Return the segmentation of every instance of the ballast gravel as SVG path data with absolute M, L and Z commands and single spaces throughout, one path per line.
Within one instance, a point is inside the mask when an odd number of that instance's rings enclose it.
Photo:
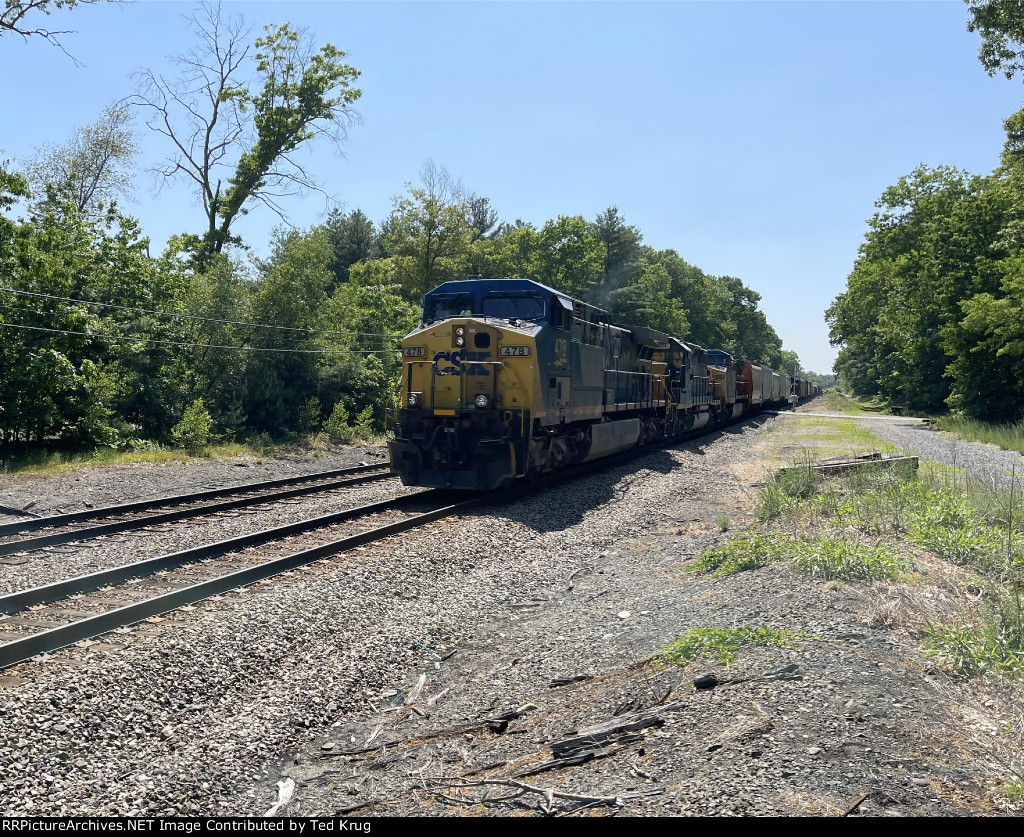
M 991 792 L 1007 775 L 999 766 L 1006 727 L 1005 707 L 984 683 L 957 682 L 923 654 L 915 633 L 879 616 L 891 590 L 816 580 L 774 567 L 716 580 L 687 573 L 690 559 L 749 523 L 754 488 L 733 473 L 774 424 L 758 419 L 674 449 L 659 450 L 560 488 L 427 527 L 50 656 L 0 673 L 0 813 L 7 815 L 264 814 L 277 799 L 277 782 L 292 778 L 297 790 L 283 813 L 309 815 L 356 812 L 356 816 L 557 813 L 657 815 L 804 814 L 970 814 L 1012 811 L 1014 803 Z M 694 627 L 727 628 L 747 625 L 799 632 L 791 647 L 743 647 L 728 668 L 712 658 L 680 667 L 651 661 L 662 645 Z M 520 770 L 550 758 L 549 743 L 623 714 L 663 711 L 663 718 L 628 744 L 584 763 L 516 780 Z M 439 782 L 518 781 L 570 795 L 623 797 L 622 807 L 530 793 L 501 802 L 479 801 L 483 790 L 440 787 Z M 692 680 L 712 669 L 720 685 L 694 692 Z M 946 595 L 925 577 L 920 595 Z M 502 726 L 486 722 L 509 712 L 516 718 Z M 513 795 L 499 785 L 491 797 Z
M 1008 489 L 1015 470 L 1018 481 L 1017 488 L 1020 488 L 1020 480 L 1024 480 L 1024 457 L 1015 451 L 1003 450 L 994 445 L 966 442 L 935 430 L 920 422 L 906 423 L 863 420 L 858 424 L 889 442 L 905 450 L 913 451 L 923 458 L 964 469 L 976 479 L 987 485 Z

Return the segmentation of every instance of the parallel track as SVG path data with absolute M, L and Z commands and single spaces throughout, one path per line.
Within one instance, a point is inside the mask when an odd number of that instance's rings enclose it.
M 106 507 L 12 523 L 0 527 L 0 535 L 50 529 L 55 531 L 35 536 L 0 542 L 0 557 L 66 543 L 70 543 L 159 524 L 164 524 L 244 507 L 329 491 L 392 477 L 388 464 L 374 464 L 276 480 Z M 150 509 L 188 504 L 185 508 L 139 516 L 138 513 Z M 231 495 L 245 495 L 232 500 L 195 505 L 203 501 Z M 79 527 L 84 521 L 119 518 L 113 522 Z M 310 483 L 294 488 L 273 490 L 298 483 Z
M 466 497 L 467 493 L 434 489 L 388 500 L 70 579 L 0 597 L 0 623 L 0 634 L 35 627 L 46 629 L 0 644 L 0 670 L 28 659 L 194 603 L 441 519 L 483 506 L 503 503 L 627 462 L 636 455 L 630 452 L 598 460 L 530 483 L 522 482 L 509 489 Z M 281 547 L 286 538 L 425 503 L 430 507 L 401 519 L 266 560 L 240 554 L 245 550 L 274 543 Z M 224 559 L 213 577 L 182 583 L 187 577 L 174 582 L 166 574 L 211 559 Z M 128 588 L 143 593 L 147 584 L 174 588 L 154 596 L 123 603 Z M 691 432 L 660 445 L 667 448 L 708 433 L 704 430 Z M 104 606 L 113 603 L 117 606 L 94 614 L 74 608 Z M 241 562 L 250 565 L 240 569 L 222 566 Z M 85 617 L 53 625 L 54 619 Z M 89 593 L 101 593 L 90 603 Z M 145 581 L 159 575 L 158 581 Z
M 0 597 L 0 613 L 19 615 L 0 619 L 0 631 L 7 633 L 38 627 L 47 629 L 0 644 L 0 668 L 148 618 L 354 548 L 493 501 L 485 495 L 454 502 L 452 492 L 428 491 L 348 510 L 130 564 Z M 289 537 L 419 505 L 427 510 L 409 513 L 404 518 L 292 552 L 293 545 L 283 542 Z M 276 551 L 288 553 L 263 560 L 266 556 L 245 556 L 244 550 L 275 543 Z M 195 581 L 197 567 L 181 568 L 215 558 L 206 569 L 215 575 Z M 175 588 L 167 592 L 140 600 L 138 594 L 151 586 Z M 81 609 L 112 604 L 119 605 L 91 616 Z M 47 627 L 48 623 L 70 617 L 85 617 Z M 178 582 L 169 574 L 178 569 Z M 90 602 L 88 593 L 100 593 Z M 250 565 L 238 570 L 238 563 Z M 44 608 L 58 601 L 58 607 Z

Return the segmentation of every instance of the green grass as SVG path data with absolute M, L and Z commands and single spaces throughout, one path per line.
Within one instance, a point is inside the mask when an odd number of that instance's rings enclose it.
M 751 626 L 727 629 L 707 628 L 693 628 L 681 637 L 663 646 L 659 655 L 669 663 L 680 664 L 699 657 L 713 657 L 726 666 L 731 665 L 739 649 L 747 645 L 793 647 L 795 640 L 803 638 L 804 633 L 770 628 L 766 626 Z
M 865 405 L 858 401 L 844 394 L 836 388 L 832 388 L 825 391 L 823 395 L 825 406 L 828 410 L 845 414 L 860 414 L 879 411 L 877 406 L 872 409 L 865 409 Z
M 703 551 L 693 566 L 695 571 L 717 578 L 755 569 L 774 563 L 782 558 L 791 547 L 791 540 L 777 533 L 768 532 L 751 534 L 746 537 L 731 540 L 720 546 Z
M 201 451 L 191 454 L 181 450 L 163 447 L 154 443 L 148 443 L 135 450 L 120 450 L 106 447 L 82 451 L 57 451 L 35 450 L 5 458 L 0 458 L 0 473 L 22 473 L 44 475 L 54 475 L 76 471 L 87 467 L 138 464 L 158 465 L 176 461 L 223 460 L 258 454 L 258 451 L 246 445 L 232 442 L 225 442 L 209 446 Z
M 896 578 L 909 569 L 908 563 L 894 552 L 890 546 L 879 542 L 868 547 L 841 537 L 824 537 L 799 541 L 799 549 L 793 559 L 794 567 L 821 578 L 869 581 Z
M 842 537 L 828 536 L 792 537 L 780 532 L 770 531 L 750 534 L 702 552 L 693 566 L 694 571 L 719 578 L 789 561 L 799 570 L 827 579 L 868 580 L 896 578 L 910 569 L 909 563 L 898 555 L 890 545 L 881 542 L 865 545 Z
M 945 417 L 938 422 L 941 430 L 950 432 L 962 439 L 969 441 L 975 441 L 997 445 L 1001 449 L 1012 450 L 1024 454 L 1024 421 L 1007 424 L 989 424 L 975 420 L 959 417 Z
M 1020 623 L 1008 624 L 994 613 L 988 615 L 976 625 L 953 625 L 941 624 L 928 627 L 925 644 L 931 653 L 944 656 L 954 670 L 967 676 L 977 676 L 992 672 L 1008 675 L 1020 675 L 1024 669 L 1024 653 Z

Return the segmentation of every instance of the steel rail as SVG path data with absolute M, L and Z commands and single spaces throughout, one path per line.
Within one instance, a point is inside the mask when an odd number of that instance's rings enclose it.
M 633 460 L 634 454 L 628 451 L 528 482 L 523 481 L 503 490 L 489 492 L 392 523 L 164 594 L 0 645 L 0 669 L 48 652 L 279 574 L 314 561 L 358 547 L 476 507 L 513 500 L 537 491 L 557 486 Z M 266 542 L 309 529 L 376 511 L 382 511 L 438 494 L 440 499 L 457 492 L 431 490 L 346 511 L 136 563 L 45 586 L 0 597 L 0 612 L 16 613 L 38 604 L 50 603 L 78 592 L 85 592 L 150 573 Z M 708 434 L 708 429 L 691 431 L 652 447 L 669 447 Z M 746 416 L 728 423 L 735 424 L 752 417 Z
M 388 537 L 488 502 L 493 502 L 493 498 L 484 495 L 419 514 L 410 518 L 350 536 L 164 594 L 0 645 L 0 669 L 39 655 L 178 608 L 267 578 L 329 556 Z
M 18 521 L 0 525 L 0 536 L 45 528 L 62 526 L 86 520 L 118 515 L 166 505 L 177 505 L 241 493 L 282 487 L 312 480 L 336 478 L 389 467 L 388 463 L 378 463 L 272 480 L 224 487 L 195 493 L 157 498 L 43 517 L 34 516 L 31 520 Z
M 0 557 L 21 552 L 26 552 L 60 544 L 88 540 L 102 536 L 197 517 L 247 506 L 279 501 L 309 494 L 323 492 L 392 477 L 393 473 L 389 472 L 359 476 L 265 494 L 252 496 L 195 507 L 140 517 L 78 529 L 69 529 L 49 534 L 0 543 Z M 372 466 L 377 469 L 387 466 Z
M 396 509 L 419 502 L 434 495 L 434 491 L 415 493 L 296 522 L 115 567 L 0 596 L 0 614 L 10 615 L 38 605 L 54 602 L 72 595 L 94 591 L 103 587 L 230 553 L 280 540 L 287 537 L 366 516 Z

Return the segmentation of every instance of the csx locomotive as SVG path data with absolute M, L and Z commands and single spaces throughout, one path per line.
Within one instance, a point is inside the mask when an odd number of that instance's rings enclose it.
M 610 323 L 607 312 L 526 279 L 468 280 L 445 282 L 425 296 L 422 322 L 403 342 L 402 402 L 395 439 L 389 443 L 392 468 L 406 485 L 485 490 L 503 486 L 520 477 L 538 475 L 723 422 L 763 408 L 816 394 L 812 385 L 753 362 L 735 359 L 723 351 L 705 349 L 651 329 Z

